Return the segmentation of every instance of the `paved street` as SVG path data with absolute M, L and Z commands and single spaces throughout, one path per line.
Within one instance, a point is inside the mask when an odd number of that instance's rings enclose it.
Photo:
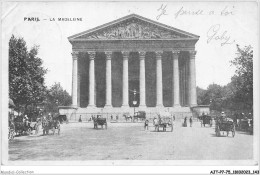
M 154 132 L 154 128 L 150 122 L 149 131 L 144 131 L 143 123 L 108 123 L 108 130 L 97 130 L 93 129 L 93 123 L 77 123 L 61 124 L 61 135 L 37 136 L 20 136 L 9 142 L 9 159 L 12 160 L 160 160 L 183 160 L 187 159 L 208 160 L 227 160 L 252 159 L 253 153 L 253 136 L 246 133 L 236 132 L 234 139 L 232 136 L 226 137 L 226 132 L 224 137 L 215 137 L 214 127 L 201 128 L 200 123 L 195 123 L 193 127 L 181 127 L 181 122 L 176 122 L 174 128 L 173 132 L 164 132 Z

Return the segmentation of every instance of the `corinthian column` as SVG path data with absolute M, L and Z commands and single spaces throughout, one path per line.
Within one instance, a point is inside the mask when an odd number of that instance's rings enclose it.
M 156 86 L 157 100 L 156 107 L 163 107 L 163 95 L 162 78 L 162 63 L 161 58 L 162 60 L 162 53 L 163 53 L 161 50 L 160 52 L 156 52 Z
M 196 74 L 195 63 L 195 59 L 196 51 L 190 51 L 190 66 L 189 64 L 190 72 L 190 106 L 195 106 L 197 105 L 197 101 L 196 86 Z
M 77 62 L 78 58 L 78 52 L 74 51 L 72 52 L 73 64 L 72 80 L 72 104 L 75 108 L 77 105 L 77 98 L 78 84 L 77 79 L 78 81 L 78 60 Z
M 105 107 L 112 107 L 112 94 L 111 96 L 112 90 L 112 83 L 111 85 L 112 81 L 111 83 L 112 79 L 111 70 L 111 60 L 112 52 L 105 52 L 106 56 L 106 103 Z
M 180 93 L 179 76 L 179 62 L 178 64 L 179 51 L 174 51 L 173 54 L 173 107 L 180 107 Z
M 139 107 L 146 107 L 146 89 L 145 85 L 146 81 L 145 78 L 145 56 L 146 52 L 139 52 L 140 66 L 140 81 L 139 79 L 140 83 L 140 102 Z
M 128 85 L 128 64 L 129 52 L 124 51 L 123 53 L 122 51 L 123 57 L 123 86 L 122 84 L 123 88 L 123 94 L 122 107 L 129 107 L 129 100 L 128 96 L 129 98 Z
M 88 52 L 89 56 L 89 102 L 88 107 L 95 107 L 95 69 L 94 62 L 95 56 L 95 52 Z

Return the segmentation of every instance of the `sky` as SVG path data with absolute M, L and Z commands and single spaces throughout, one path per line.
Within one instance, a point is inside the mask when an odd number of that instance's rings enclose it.
M 79 33 L 125 16 L 134 13 L 144 17 L 200 36 L 200 38 L 196 45 L 196 80 L 197 86 L 206 89 L 208 85 L 214 83 L 224 85 L 230 82 L 236 68 L 231 66 L 230 61 L 236 57 L 236 45 L 243 47 L 250 44 L 254 49 L 258 48 L 258 25 L 257 2 L 4 2 L 2 8 L 2 37 L 3 63 L 8 63 L 8 42 L 12 34 L 18 37 L 24 37 L 29 49 L 34 45 L 40 45 L 39 57 L 43 59 L 43 66 L 49 70 L 46 76 L 46 85 L 51 86 L 56 82 L 60 82 L 63 88 L 71 94 L 72 80 L 72 47 L 67 38 L 72 35 Z M 82 18 L 82 21 L 57 21 L 57 18 Z M 33 17 L 41 19 L 37 22 L 24 20 L 29 17 Z

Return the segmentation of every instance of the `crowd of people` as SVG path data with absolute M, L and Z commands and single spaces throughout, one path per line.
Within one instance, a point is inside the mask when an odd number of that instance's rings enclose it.
M 11 132 L 15 134 L 15 135 L 18 134 L 22 135 L 23 134 L 27 134 L 31 135 L 33 132 L 31 131 L 35 130 L 35 135 L 38 135 L 40 129 L 43 129 L 43 135 L 47 135 L 49 134 L 49 130 L 52 129 L 54 133 L 56 128 L 57 130 L 58 128 L 58 134 L 60 130 L 60 122 L 57 116 L 59 115 L 55 113 L 53 114 L 49 113 L 47 114 L 39 113 L 39 115 L 27 117 L 29 116 L 27 114 L 23 115 L 19 115 L 15 116 L 12 114 L 9 115 L 9 132 Z

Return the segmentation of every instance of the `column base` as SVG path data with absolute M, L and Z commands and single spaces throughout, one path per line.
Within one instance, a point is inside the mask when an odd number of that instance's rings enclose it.
M 190 104 L 190 107 L 194 107 L 198 105 L 196 104 Z
M 129 105 L 122 105 L 121 107 L 121 111 L 124 112 L 130 112 L 130 108 Z
M 180 108 L 182 106 L 179 104 L 175 104 L 174 103 L 173 108 Z
M 114 107 L 111 105 L 106 105 L 105 104 L 104 109 L 109 109 Z
M 164 107 L 163 104 L 158 104 L 157 103 L 156 108 L 160 108 Z
M 71 107 L 76 108 L 78 108 L 78 105 L 72 104 Z
M 97 107 L 93 104 L 89 105 L 88 104 L 87 108 L 95 108 Z
M 145 109 L 148 107 L 145 105 L 139 105 L 139 107 L 137 108 Z

